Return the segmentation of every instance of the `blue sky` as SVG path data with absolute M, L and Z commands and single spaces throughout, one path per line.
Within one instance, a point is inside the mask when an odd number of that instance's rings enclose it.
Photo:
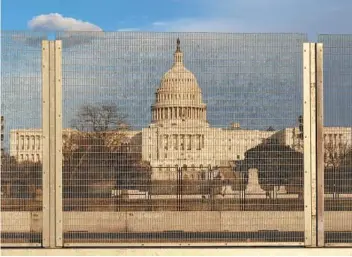
M 2 30 L 94 30 L 113 31 L 126 30 L 155 31 L 200 32 L 297 32 L 308 33 L 311 39 L 315 39 L 317 33 L 352 33 L 352 18 L 351 14 L 352 6 L 352 0 L 98 0 L 2 0 Z

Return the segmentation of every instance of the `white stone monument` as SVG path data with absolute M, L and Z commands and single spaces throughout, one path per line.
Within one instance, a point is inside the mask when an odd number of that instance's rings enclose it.
M 248 183 L 245 193 L 247 197 L 253 196 L 255 198 L 265 198 L 266 196 L 266 191 L 265 191 L 260 187 L 259 183 L 258 174 L 258 170 L 256 169 L 249 169 L 248 172 Z

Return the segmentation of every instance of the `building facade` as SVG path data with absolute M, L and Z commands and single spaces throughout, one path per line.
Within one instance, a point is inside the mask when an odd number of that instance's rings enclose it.
M 324 143 L 324 162 L 325 166 L 332 166 L 337 167 L 347 153 L 352 150 L 352 127 L 324 127 L 324 137 L 323 135 Z M 303 140 L 300 136 L 300 132 L 298 127 L 294 128 L 286 128 L 276 133 L 273 138 L 277 139 L 279 144 L 284 144 L 289 146 L 295 150 L 303 153 Z
M 13 129 L 10 133 L 10 155 L 14 157 L 19 162 L 29 161 L 30 162 L 42 162 L 43 150 L 43 146 L 42 129 Z M 141 142 L 140 135 L 142 131 L 119 131 L 118 133 L 114 132 L 108 133 L 106 137 L 106 145 L 111 147 L 111 150 L 115 148 L 117 143 L 126 143 L 130 142 L 134 139 Z M 80 132 L 76 130 L 72 129 L 63 129 L 62 133 L 62 137 L 63 149 L 69 150 L 73 150 L 77 147 L 75 144 L 75 140 L 72 140 L 73 136 L 76 135 L 84 136 L 88 132 Z

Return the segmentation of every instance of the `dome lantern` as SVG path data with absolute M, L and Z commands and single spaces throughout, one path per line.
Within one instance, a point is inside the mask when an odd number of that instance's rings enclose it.
M 174 54 L 174 66 L 178 66 L 182 65 L 183 67 L 183 54 L 180 48 L 180 40 L 178 37 L 177 42 L 177 46 L 176 50 Z

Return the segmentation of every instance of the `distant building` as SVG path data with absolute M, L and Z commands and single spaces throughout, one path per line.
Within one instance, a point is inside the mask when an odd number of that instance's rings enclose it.
M 332 163 L 336 166 L 340 160 L 347 151 L 351 150 L 352 144 L 352 127 L 324 127 L 324 147 L 325 151 L 324 156 L 325 167 Z M 300 138 L 299 134 L 300 132 L 298 127 L 294 128 L 286 128 L 276 133 L 273 138 L 277 139 L 278 143 L 287 145 L 299 152 L 303 152 L 303 139 Z
M 41 162 L 43 150 L 42 149 L 42 129 L 14 129 L 16 130 L 11 130 L 10 135 L 10 155 L 14 157 L 18 162 L 26 161 Z
M 21 162 L 25 161 L 38 162 L 42 162 L 43 150 L 43 140 L 42 129 L 14 129 L 10 131 L 10 155 L 14 157 L 17 161 Z M 130 139 L 136 136 L 141 131 L 123 131 L 123 138 L 116 140 L 116 133 L 111 132 L 111 136 L 106 136 L 107 141 L 107 145 L 111 145 L 113 147 L 115 141 L 121 141 L 121 143 L 130 142 Z M 78 133 L 78 131 L 73 129 L 63 129 L 63 145 L 65 146 L 66 142 L 70 142 L 71 137 Z M 75 145 L 68 146 L 73 149 L 75 148 Z

